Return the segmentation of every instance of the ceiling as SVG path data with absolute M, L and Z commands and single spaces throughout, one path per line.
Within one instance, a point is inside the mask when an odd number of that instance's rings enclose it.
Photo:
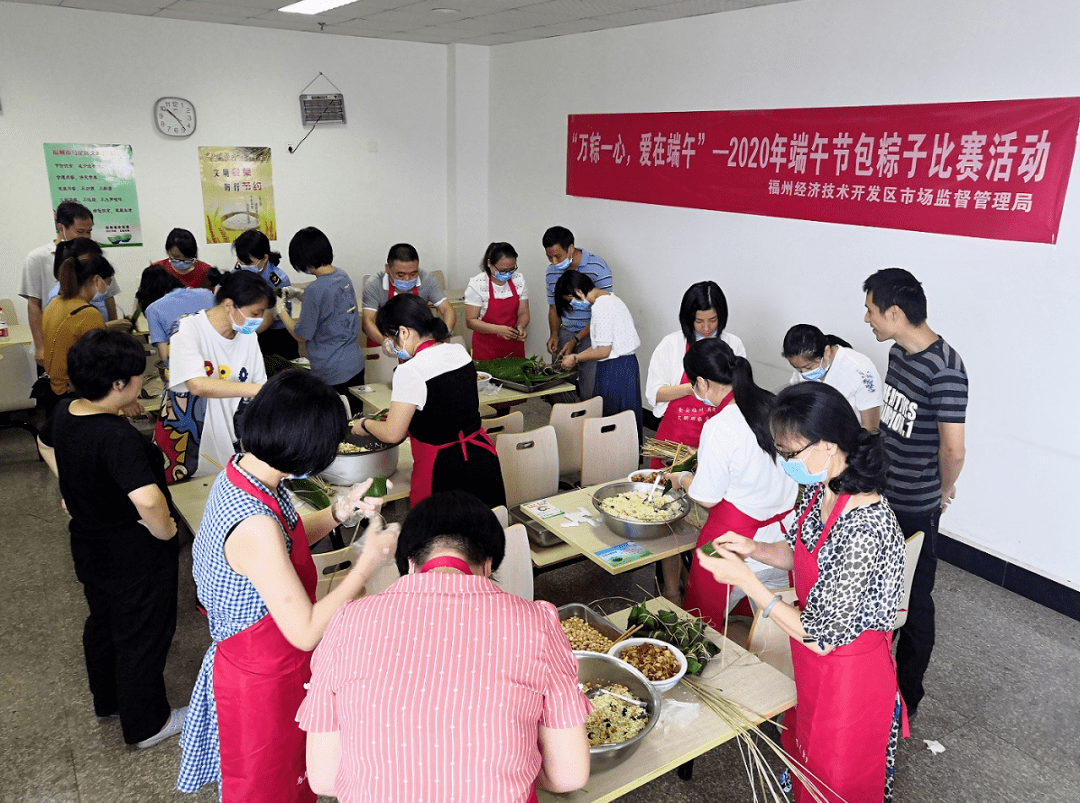
M 791 0 L 360 0 L 317 15 L 286 13 L 276 10 L 293 0 L 225 0 L 216 3 L 205 0 L 12 0 L 17 2 L 115 13 L 363 37 L 445 44 L 497 45 L 711 14 Z

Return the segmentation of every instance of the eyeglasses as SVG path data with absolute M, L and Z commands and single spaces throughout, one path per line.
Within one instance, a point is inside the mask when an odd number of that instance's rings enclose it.
M 782 448 L 774 443 L 774 449 L 779 456 L 786 461 L 793 460 L 805 451 L 813 446 L 817 446 L 817 442 L 813 443 L 809 443 L 800 449 L 794 452 L 786 452 L 782 450 Z

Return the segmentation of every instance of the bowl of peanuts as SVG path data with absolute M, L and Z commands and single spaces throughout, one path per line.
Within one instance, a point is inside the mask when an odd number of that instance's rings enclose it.
M 568 639 L 573 650 L 607 654 L 611 648 L 614 641 L 621 635 L 622 631 L 587 605 L 579 603 L 572 603 L 559 607 L 557 610 L 562 628 Z
M 657 692 L 666 692 L 675 687 L 687 671 L 687 662 L 684 654 L 676 647 L 661 640 L 649 638 L 629 638 L 612 646 L 608 654 L 627 663 L 643 674 L 650 682 Z

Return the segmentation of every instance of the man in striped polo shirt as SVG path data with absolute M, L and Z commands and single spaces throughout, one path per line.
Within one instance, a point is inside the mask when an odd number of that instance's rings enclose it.
M 933 649 L 935 634 L 932 592 L 936 571 L 936 540 L 939 518 L 955 496 L 955 484 L 965 461 L 964 433 L 968 386 L 964 364 L 956 351 L 929 327 L 926 321 L 926 299 L 921 283 L 905 269 L 887 267 L 864 281 L 866 320 L 879 342 L 892 340 L 880 419 L 889 461 L 886 495 L 906 537 L 922 530 L 926 535 L 916 568 L 906 624 L 900 629 L 897 644 L 898 685 L 912 717 L 924 694 L 923 679 Z
M 549 308 L 548 318 L 550 335 L 547 345 L 548 354 L 559 354 L 561 358 L 573 353 L 579 353 L 590 348 L 591 309 L 585 304 L 573 306 L 560 318 L 555 309 L 554 289 L 557 281 L 565 270 L 579 270 L 589 276 L 597 288 L 611 292 L 613 287 L 612 274 L 605 261 L 598 256 L 575 246 L 573 233 L 565 227 L 555 225 L 545 232 L 542 241 L 549 264 L 546 273 L 546 285 Z M 581 401 L 594 396 L 596 361 L 581 363 L 578 367 L 577 391 Z

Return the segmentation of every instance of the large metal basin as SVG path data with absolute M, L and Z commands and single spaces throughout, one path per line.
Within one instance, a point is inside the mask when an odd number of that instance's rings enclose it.
M 339 452 L 334 461 L 321 475 L 327 482 L 338 485 L 352 485 L 363 482 L 372 477 L 383 476 L 389 477 L 397 470 L 399 458 L 399 445 L 386 444 L 373 437 L 349 434 L 342 441 L 370 449 L 371 451 L 343 454 Z
M 674 526 L 688 514 L 692 505 L 685 495 L 678 496 L 672 508 L 676 511 L 672 518 L 663 522 L 643 522 L 616 516 L 601 509 L 600 503 L 607 498 L 632 491 L 648 493 L 651 487 L 651 483 L 641 483 L 625 481 L 619 481 L 599 488 L 593 495 L 592 500 L 593 506 L 603 517 L 609 529 L 627 539 L 635 541 L 653 539 L 672 534 Z M 657 488 L 657 494 L 661 494 L 661 489 Z M 669 497 L 674 492 L 668 492 Z
M 582 651 L 574 651 L 578 664 L 578 679 L 580 683 L 595 682 L 617 683 L 626 686 L 634 696 L 645 701 L 649 717 L 646 727 L 631 739 L 620 744 L 604 745 L 590 748 L 592 772 L 602 771 L 618 765 L 632 754 L 655 726 L 661 711 L 661 695 L 641 673 L 629 665 L 609 655 Z

